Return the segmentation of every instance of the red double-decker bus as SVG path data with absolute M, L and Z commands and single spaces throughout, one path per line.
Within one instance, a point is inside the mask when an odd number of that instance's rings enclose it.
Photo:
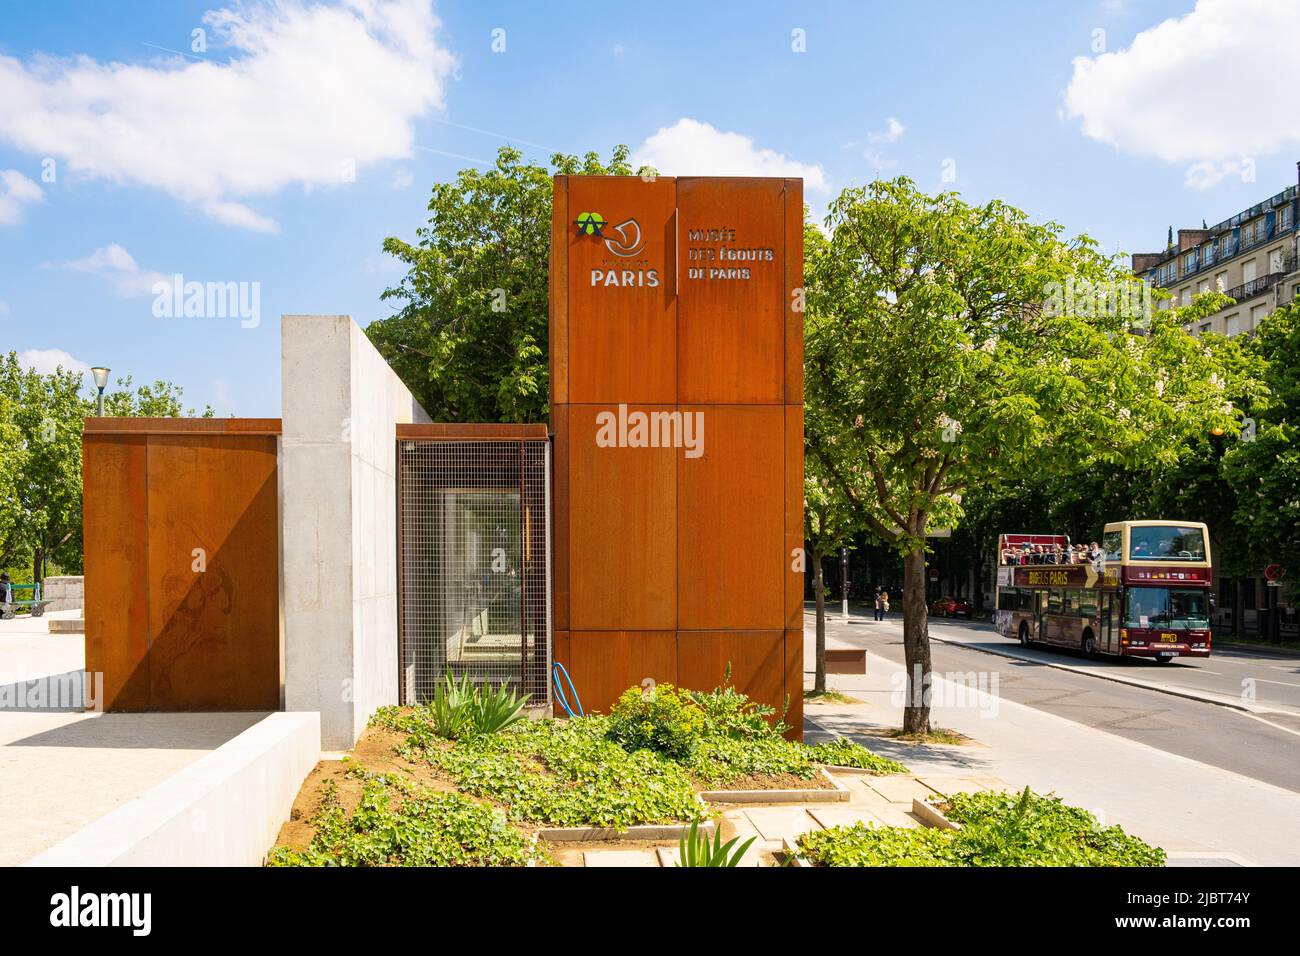
M 1208 657 L 1211 651 L 1212 569 L 1208 530 L 1203 523 L 1157 520 L 1107 523 L 1098 553 L 1090 560 L 1072 548 L 1064 535 L 1001 534 L 1000 539 L 995 624 L 999 633 L 1027 645 L 1042 644 L 1074 649 L 1088 657 L 1103 655 L 1142 657 L 1165 663 L 1178 657 Z

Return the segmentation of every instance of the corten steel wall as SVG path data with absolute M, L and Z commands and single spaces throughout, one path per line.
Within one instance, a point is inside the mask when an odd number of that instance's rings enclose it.
M 104 709 L 123 711 L 277 710 L 282 703 L 277 456 L 280 422 L 274 419 L 134 419 L 88 418 L 83 435 L 83 478 L 86 669 L 104 674 Z M 196 549 L 202 549 L 205 570 L 196 570 Z
M 794 563 L 802 545 L 803 445 L 802 181 L 776 178 L 560 177 L 555 180 L 550 294 L 551 417 L 555 437 L 554 578 L 555 658 L 566 664 L 587 710 L 607 710 L 619 692 L 649 677 L 703 690 L 719 685 L 729 663 L 736 687 L 779 708 L 789 696 L 788 721 L 799 736 L 802 722 L 802 573 Z M 617 411 L 621 403 L 630 411 L 703 413 L 703 455 L 688 458 L 683 448 L 598 446 L 600 414 Z M 583 213 L 600 214 L 600 235 L 577 225 Z

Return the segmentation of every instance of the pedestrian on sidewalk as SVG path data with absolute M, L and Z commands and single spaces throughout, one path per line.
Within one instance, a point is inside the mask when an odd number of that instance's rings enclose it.
M 883 615 L 882 592 L 880 587 L 876 586 L 874 594 L 874 620 L 878 622 L 883 619 Z
M 881 596 L 881 602 L 882 614 L 881 619 L 882 621 L 889 611 L 890 599 L 888 590 L 883 590 Z

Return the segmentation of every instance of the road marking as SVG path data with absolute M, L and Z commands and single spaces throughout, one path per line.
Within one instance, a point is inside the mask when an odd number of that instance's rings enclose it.
M 1279 681 L 1261 678 L 1254 678 L 1257 682 L 1261 682 L 1273 684 L 1278 684 L 1283 686 L 1300 687 L 1300 683 L 1288 682 Z

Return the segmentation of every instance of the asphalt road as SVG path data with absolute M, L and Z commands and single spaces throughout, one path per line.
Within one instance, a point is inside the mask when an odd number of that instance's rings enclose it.
M 1110 733 L 1300 793 L 1300 659 L 1217 652 L 1210 659 L 1178 661 L 1165 665 L 1123 661 L 1088 662 L 1060 650 L 1021 649 L 1015 642 L 1000 637 L 986 625 L 932 619 L 932 657 L 935 672 L 997 672 L 999 696 Z M 846 623 L 828 614 L 828 636 L 837 644 L 861 647 L 895 662 L 903 663 L 901 619 L 896 615 L 880 624 L 863 614 Z M 1239 700 L 1244 678 L 1255 680 L 1257 706 L 1278 707 L 1278 712 L 1259 715 L 1282 726 L 1279 728 L 1227 707 L 1099 678 L 1109 668 L 1120 675 L 1180 689 L 1192 688 Z M 1085 667 L 1083 674 L 1045 665 L 1044 661 Z

